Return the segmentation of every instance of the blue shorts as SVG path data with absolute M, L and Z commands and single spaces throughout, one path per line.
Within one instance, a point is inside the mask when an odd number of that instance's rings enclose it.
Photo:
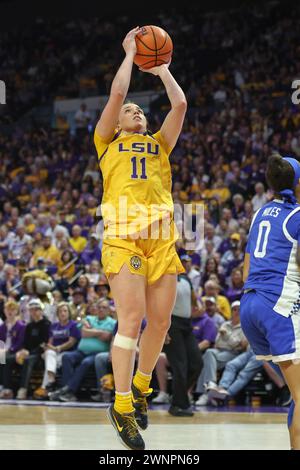
M 287 317 L 274 311 L 264 297 L 254 290 L 244 294 L 241 300 L 240 312 L 241 324 L 243 331 L 249 342 L 258 360 L 271 360 L 274 362 L 278 362 L 290 360 L 300 361 L 300 312 L 295 313 Z

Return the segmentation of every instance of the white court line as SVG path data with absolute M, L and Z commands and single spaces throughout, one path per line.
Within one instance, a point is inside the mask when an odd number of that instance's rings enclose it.
M 289 449 L 289 441 L 287 429 L 284 424 L 227 424 L 153 424 L 143 435 L 147 450 L 177 450 L 181 449 L 190 450 L 221 450 L 225 449 L 242 450 L 272 450 Z M 45 425 L 0 425 L 0 437 L 1 449 L 6 450 L 58 450 L 62 449 L 73 450 L 112 450 L 119 449 L 124 450 L 117 439 L 115 431 L 111 425 L 64 425 L 49 424 Z

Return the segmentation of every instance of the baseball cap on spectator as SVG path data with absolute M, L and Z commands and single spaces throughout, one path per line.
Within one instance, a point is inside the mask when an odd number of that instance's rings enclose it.
M 229 237 L 234 240 L 240 241 L 240 234 L 238 233 L 234 233 Z
M 216 304 L 216 300 L 215 297 L 211 296 L 210 297 L 206 297 L 205 300 L 205 302 L 210 302 Z
M 185 254 L 183 255 L 181 255 L 180 260 L 183 261 L 191 261 L 192 259 L 189 255 Z
M 34 298 L 29 301 L 28 306 L 29 309 L 34 308 L 38 308 L 42 310 L 44 309 L 44 305 L 39 298 Z
M 231 304 L 231 308 L 234 308 L 238 306 L 239 308 L 240 304 L 240 302 L 241 301 L 237 300 L 235 301 Z
M 98 242 L 100 238 L 99 237 L 96 233 L 92 233 L 90 236 L 90 238 L 93 238 L 97 240 Z

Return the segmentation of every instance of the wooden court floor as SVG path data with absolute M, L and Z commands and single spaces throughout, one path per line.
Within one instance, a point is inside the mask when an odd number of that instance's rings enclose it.
M 204 410 L 196 411 L 193 418 L 176 418 L 171 416 L 164 410 L 150 410 L 149 415 L 151 425 L 143 434 L 147 449 L 162 449 L 171 450 L 188 449 L 192 450 L 215 449 L 258 450 L 289 449 L 289 442 L 286 424 L 286 413 L 242 412 L 227 411 L 222 413 Z M 45 450 L 64 449 L 86 449 L 105 450 L 124 449 L 117 439 L 113 428 L 108 422 L 105 409 L 91 408 L 56 407 L 0 404 L 0 449 L 14 449 L 18 450 L 41 449 Z

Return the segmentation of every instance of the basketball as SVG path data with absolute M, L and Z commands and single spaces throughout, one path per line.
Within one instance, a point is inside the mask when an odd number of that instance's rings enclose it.
M 156 66 L 169 63 L 171 59 L 173 50 L 173 43 L 168 33 L 163 29 L 157 26 L 143 26 L 140 31 L 136 36 L 137 53 L 134 58 L 134 63 L 138 66 L 145 69 L 149 69 Z

